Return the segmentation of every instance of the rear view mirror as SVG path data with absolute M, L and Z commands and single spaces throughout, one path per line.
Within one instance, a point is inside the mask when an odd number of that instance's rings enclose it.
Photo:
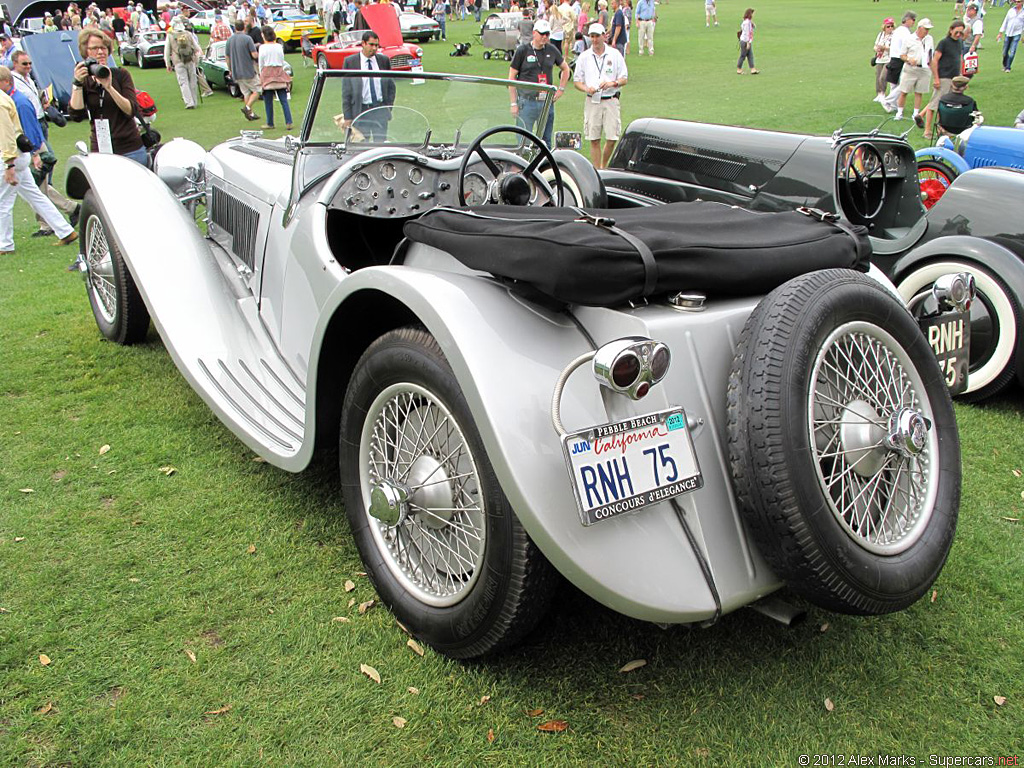
M 557 131 L 554 136 L 555 149 L 567 149 L 580 150 L 582 146 L 582 134 L 578 131 Z

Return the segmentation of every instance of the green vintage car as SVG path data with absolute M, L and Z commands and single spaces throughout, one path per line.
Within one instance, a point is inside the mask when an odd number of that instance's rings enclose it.
M 232 79 L 228 71 L 226 59 L 226 41 L 218 41 L 210 44 L 204 56 L 200 62 L 200 66 L 211 87 L 226 89 L 234 98 L 240 96 L 240 91 L 237 85 Z M 285 63 L 285 69 L 289 76 L 293 74 L 291 64 Z

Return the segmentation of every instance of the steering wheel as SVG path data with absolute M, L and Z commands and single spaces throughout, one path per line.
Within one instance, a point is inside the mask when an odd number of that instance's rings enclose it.
M 471 143 L 464 155 L 459 170 L 458 201 L 460 206 L 466 207 L 465 189 L 468 166 L 473 156 L 477 154 L 492 175 L 492 183 L 497 182 L 497 191 L 500 202 L 512 205 L 529 205 L 531 196 L 531 188 L 528 178 L 532 178 L 541 188 L 550 192 L 553 185 L 557 190 L 555 204 L 561 208 L 564 202 L 562 175 L 552 153 L 540 138 L 524 128 L 516 126 L 500 126 L 484 131 Z M 520 172 L 503 174 L 502 168 L 487 154 L 482 145 L 485 139 L 502 132 L 514 133 L 525 138 L 538 150 L 537 154 L 525 169 Z M 551 186 L 537 170 L 545 159 L 552 170 L 554 178 Z
M 886 194 L 886 173 L 882 156 L 875 146 L 867 141 L 854 146 L 848 154 L 841 170 L 841 176 L 847 182 L 850 194 L 850 202 L 855 212 L 862 221 L 870 221 L 878 215 L 884 205 Z M 881 182 L 877 186 L 878 192 L 872 192 L 871 179 L 878 174 Z M 863 168 L 871 168 L 863 172 L 855 166 L 858 160 Z

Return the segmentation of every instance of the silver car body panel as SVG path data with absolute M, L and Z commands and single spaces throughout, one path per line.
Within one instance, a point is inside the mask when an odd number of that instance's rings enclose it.
M 594 599 L 630 617 L 665 623 L 701 622 L 715 616 L 716 605 L 673 505 L 662 503 L 588 527 L 581 526 L 559 439 L 551 423 L 550 402 L 556 379 L 569 361 L 591 348 L 571 319 L 519 298 L 490 276 L 468 270 L 447 254 L 418 243 L 411 246 L 401 266 L 371 266 L 348 274 L 329 251 L 326 235 L 328 205 L 343 169 L 301 198 L 286 226 L 282 226 L 291 180 L 291 167 L 269 159 L 258 164 L 228 143 L 209 153 L 207 169 L 211 188 L 233 195 L 257 211 L 257 253 L 266 258 L 244 270 L 225 229 L 211 224 L 211 239 L 204 238 L 169 189 L 151 172 L 124 158 L 99 155 L 71 158 L 69 189 L 92 188 L 165 344 L 180 371 L 224 423 L 250 448 L 280 468 L 299 472 L 311 462 L 315 442 L 316 394 L 321 348 L 330 321 L 355 295 L 373 291 L 403 303 L 438 340 L 463 390 L 501 485 L 527 532 L 559 571 Z M 631 310 L 575 308 L 576 317 L 599 344 L 627 335 L 645 335 L 668 343 L 675 359 L 667 378 L 639 403 L 603 391 L 584 368 L 571 376 L 562 398 L 561 418 L 570 431 L 679 405 L 702 424 L 692 432 L 705 486 L 677 500 L 710 565 L 724 611 L 735 610 L 781 586 L 754 548 L 740 518 L 729 480 L 724 420 L 728 372 L 738 336 L 756 300 L 711 301 L 702 313 L 681 312 L 664 303 Z M 147 221 L 161 220 L 163 239 L 155 245 Z

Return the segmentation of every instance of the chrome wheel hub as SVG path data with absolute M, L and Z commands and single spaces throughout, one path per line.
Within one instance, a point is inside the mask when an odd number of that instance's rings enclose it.
M 423 603 L 439 607 L 453 606 L 464 598 L 479 578 L 486 544 L 487 518 L 476 462 L 460 424 L 446 406 L 429 390 L 417 384 L 402 383 L 389 386 L 374 399 L 367 412 L 360 441 L 359 457 L 362 494 L 371 533 L 385 566 L 402 586 Z
M 808 398 L 810 442 L 818 482 L 830 510 L 844 532 L 863 549 L 881 555 L 897 555 L 909 549 L 922 535 L 931 516 L 938 490 L 937 460 L 939 451 L 938 436 L 931 426 L 934 419 L 921 375 L 901 344 L 885 330 L 868 322 L 852 322 L 835 329 L 823 343 L 813 367 Z
M 394 526 L 400 524 L 408 514 L 408 506 L 407 502 L 409 495 L 407 487 L 390 479 L 380 481 L 372 487 L 370 494 L 370 504 L 368 510 L 370 515 L 388 526 Z
M 909 458 L 913 458 L 922 452 L 926 445 L 928 429 L 928 423 L 919 411 L 909 408 L 904 408 L 892 414 L 889 424 L 888 444 L 894 450 Z

